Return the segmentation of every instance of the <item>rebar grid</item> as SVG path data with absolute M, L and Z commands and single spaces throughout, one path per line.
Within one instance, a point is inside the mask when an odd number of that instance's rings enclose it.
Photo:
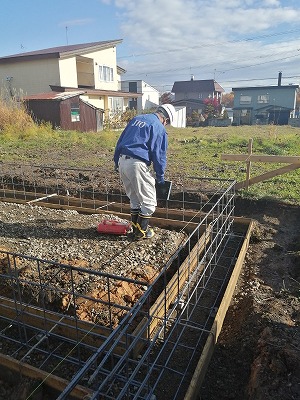
M 35 165 L 29 164 L 1 163 L 2 173 L 0 177 L 0 192 L 3 200 L 22 199 L 29 203 L 38 200 L 44 200 L 49 203 L 64 206 L 72 206 L 85 207 L 95 210 L 112 210 L 116 209 L 121 212 L 128 210 L 128 200 L 118 174 L 112 174 L 110 170 L 106 170 L 95 168 L 71 168 Z M 158 206 L 165 210 L 164 217 L 169 218 L 169 210 L 175 209 L 182 211 L 182 221 L 191 221 L 191 216 L 186 214 L 186 210 L 191 209 L 198 210 L 202 213 L 208 213 L 214 205 L 217 198 L 222 197 L 235 184 L 232 180 L 191 176 L 184 179 L 180 178 L 180 183 L 174 183 L 169 201 L 158 199 Z
M 189 183 L 176 188 L 169 201 L 161 202 L 166 220 L 174 209 L 179 210 L 178 219 L 188 223 L 196 221 L 196 226 L 162 269 L 155 281 L 150 284 L 145 282 L 24 256 L 5 251 L 7 270 L 0 274 L 2 291 L 6 294 L 1 297 L 0 340 L 5 344 L 5 352 L 19 361 L 24 361 L 57 376 L 68 371 L 69 384 L 56 399 L 66 399 L 78 383 L 92 391 L 89 399 L 153 399 L 179 399 L 183 398 L 208 335 L 243 238 L 233 230 L 234 210 L 234 181 L 189 177 Z M 118 178 L 108 179 L 100 185 L 97 181 L 97 170 L 68 169 L 36 166 L 19 166 L 1 178 L 2 197 L 20 198 L 22 191 L 24 200 L 29 201 L 51 195 L 46 201 L 53 203 L 57 195 L 57 204 L 70 205 L 75 197 L 81 207 L 102 208 L 109 210 L 112 204 L 118 203 L 121 212 L 128 209 L 128 201 L 119 184 Z M 110 289 L 116 282 L 124 280 L 144 289 L 144 293 L 132 308 L 111 302 L 109 297 Z M 96 299 L 91 296 L 86 282 L 106 285 L 109 299 Z M 35 279 L 24 279 L 18 275 L 17 260 L 31 266 Z M 79 320 L 78 309 L 83 302 L 89 303 L 91 312 L 88 321 Z M 49 187 L 48 177 L 55 178 L 56 184 Z M 79 287 L 75 277 L 86 283 Z M 61 299 L 67 300 L 67 305 L 61 307 Z M 114 324 L 116 313 L 120 323 Z M 63 279 L 64 287 L 58 285 Z M 45 280 L 45 271 L 50 272 Z

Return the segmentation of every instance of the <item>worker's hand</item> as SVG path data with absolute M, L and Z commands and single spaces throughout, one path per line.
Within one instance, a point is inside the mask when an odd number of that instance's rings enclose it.
M 118 165 L 115 165 L 114 171 L 117 173 L 119 173 L 119 170 Z
M 162 178 L 158 179 L 160 180 L 156 179 L 156 185 L 161 185 L 162 187 L 165 183 L 164 178 Z

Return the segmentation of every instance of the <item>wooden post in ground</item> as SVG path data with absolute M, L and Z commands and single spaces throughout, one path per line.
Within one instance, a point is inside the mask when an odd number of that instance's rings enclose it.
M 253 144 L 253 139 L 251 138 L 248 143 L 248 159 L 246 167 L 246 177 L 245 188 L 248 189 L 249 185 L 251 170 L 251 163 L 250 158 L 252 154 Z

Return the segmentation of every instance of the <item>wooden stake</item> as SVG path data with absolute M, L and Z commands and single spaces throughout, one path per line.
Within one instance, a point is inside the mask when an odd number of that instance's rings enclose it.
M 252 138 L 249 140 L 248 147 L 248 151 L 249 159 L 246 164 L 247 164 L 246 179 L 246 183 L 245 188 L 248 189 L 249 185 L 250 176 L 251 164 L 250 158 L 252 154 L 253 143 L 253 139 Z

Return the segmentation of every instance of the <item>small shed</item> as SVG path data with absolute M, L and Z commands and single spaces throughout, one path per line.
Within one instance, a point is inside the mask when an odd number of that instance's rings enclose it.
M 93 131 L 97 132 L 103 130 L 103 124 L 104 110 L 97 108 L 93 105 L 81 99 L 80 96 L 86 92 L 83 91 L 74 91 L 70 92 L 53 92 L 36 94 L 25 97 L 24 99 L 28 111 L 36 121 L 41 122 L 43 121 L 51 123 L 54 129 L 59 127 L 64 130 L 75 130 L 84 132 Z

